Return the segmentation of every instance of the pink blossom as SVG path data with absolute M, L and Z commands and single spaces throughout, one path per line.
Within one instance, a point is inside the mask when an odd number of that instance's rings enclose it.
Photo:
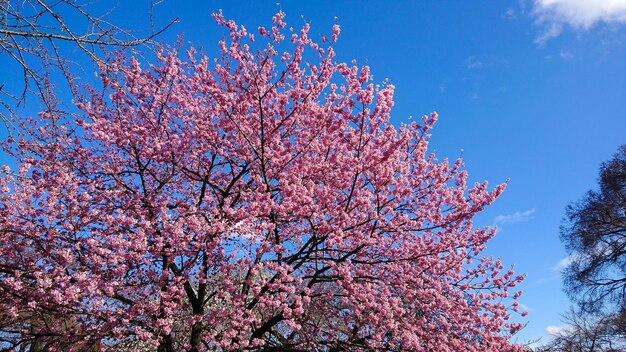
M 285 13 L 276 14 L 271 30 L 259 27 L 256 40 L 244 28 L 216 13 L 213 18 L 230 34 L 218 44 L 220 52 L 215 60 L 188 49 L 183 60 L 176 51 L 161 50 L 155 64 L 142 66 L 138 60 L 121 58 L 102 69 L 103 92 L 92 87 L 77 106 L 82 111 L 79 121 L 70 116 L 58 119 L 45 112 L 33 120 L 32 139 L 19 141 L 10 150 L 19 174 L 0 177 L 0 311 L 58 321 L 45 329 L 52 349 L 63 350 L 79 341 L 140 342 L 173 351 L 193 348 L 225 351 L 252 349 L 272 343 L 302 350 L 351 346 L 354 350 L 523 351 L 508 338 L 522 327 L 511 318 L 521 293 L 508 294 L 522 279 L 499 260 L 481 255 L 496 231 L 473 227 L 472 218 L 500 195 L 505 185 L 488 186 L 487 182 L 468 186 L 461 160 L 439 160 L 428 151 L 429 134 L 439 115 L 431 113 L 418 122 L 399 126 L 391 125 L 394 87 L 386 82 L 375 84 L 370 68 L 336 61 L 332 46 L 340 32 L 338 24 L 332 27 L 332 42 L 319 44 L 309 38 L 309 24 L 294 33 L 293 43 L 285 42 Z

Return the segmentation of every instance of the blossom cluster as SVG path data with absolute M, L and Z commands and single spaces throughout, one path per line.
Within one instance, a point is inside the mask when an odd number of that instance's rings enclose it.
M 277 13 L 270 28 L 261 27 L 252 32 L 217 13 L 214 18 L 228 33 L 219 44 L 220 54 L 215 60 L 189 49 L 182 56 L 180 48 L 160 51 L 157 64 L 144 68 L 136 59 L 119 59 L 102 68 L 103 89 L 91 88 L 77 105 L 81 112 L 79 118 L 42 113 L 29 135 L 4 145 L 20 167 L 13 172 L 5 167 L 0 182 L 0 307 L 3 333 L 13 342 L 36 338 L 53 350 L 144 343 L 166 351 L 253 350 L 262 346 L 307 350 L 522 351 L 508 339 L 522 326 L 510 318 L 518 310 L 516 286 L 522 279 L 498 260 L 481 255 L 496 230 L 474 227 L 472 217 L 499 197 L 505 185 L 489 188 L 486 182 L 469 185 L 462 161 L 439 160 L 428 151 L 429 134 L 437 118 L 436 112 L 399 127 L 390 123 L 394 85 L 374 83 L 369 67 L 337 62 L 333 48 L 340 31 L 338 26 L 319 44 L 311 39 L 307 23 L 298 31 L 286 28 L 284 12 Z

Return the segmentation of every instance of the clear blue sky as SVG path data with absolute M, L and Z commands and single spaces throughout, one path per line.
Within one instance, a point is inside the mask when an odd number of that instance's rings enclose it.
M 614 1 L 612 6 L 604 5 L 607 1 L 578 1 L 554 0 L 552 7 L 542 5 L 546 0 L 477 1 L 280 1 L 289 26 L 300 27 L 305 19 L 312 25 L 312 34 L 329 34 L 336 18 L 343 31 L 335 48 L 339 59 L 370 65 L 376 81 L 388 78 L 396 87 L 393 122 L 399 124 L 410 115 L 417 116 L 436 110 L 441 117 L 433 132 L 432 145 L 440 159 L 462 155 L 472 180 L 488 180 L 494 184 L 510 179 L 506 193 L 477 219 L 479 225 L 497 224 L 501 229 L 487 252 L 503 258 L 504 262 L 517 264 L 517 270 L 529 274 L 522 288 L 525 292 L 519 301 L 529 308 L 528 326 L 517 336 L 522 343 L 546 335 L 547 326 L 562 326 L 559 315 L 570 305 L 563 291 L 557 265 L 566 255 L 559 240 L 559 224 L 567 204 L 578 199 L 589 189 L 596 186 L 598 165 L 610 158 L 620 144 L 626 143 L 626 1 Z M 164 0 L 155 7 L 155 19 L 158 26 L 177 16 L 181 20 L 160 39 L 171 42 L 182 32 L 186 40 L 211 56 L 222 33 L 210 18 L 210 13 L 221 8 L 226 16 L 251 29 L 267 24 L 278 8 L 275 1 L 184 1 Z M 113 22 L 146 33 L 148 0 L 119 5 L 110 18 Z M 108 6 L 109 1 L 102 1 L 98 6 Z

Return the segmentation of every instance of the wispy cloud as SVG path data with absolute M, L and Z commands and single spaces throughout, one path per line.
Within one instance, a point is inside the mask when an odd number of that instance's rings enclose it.
M 562 325 L 558 326 L 552 325 L 550 325 L 546 327 L 545 331 L 549 334 L 554 336 L 558 336 L 566 333 L 570 331 L 571 331 L 572 327 L 568 325 Z
M 466 70 L 472 70 L 483 69 L 491 67 L 501 66 L 505 66 L 509 64 L 509 61 L 503 58 L 494 56 L 479 56 L 473 55 L 466 58 L 463 62 Z
M 570 256 L 565 257 L 558 261 L 554 266 L 550 267 L 551 272 L 552 271 L 559 272 L 566 268 L 574 260 L 574 256 L 570 255 Z
M 626 0 L 534 0 L 532 13 L 536 20 L 536 22 L 542 29 L 541 33 L 536 37 L 535 42 L 539 45 L 543 45 L 550 40 L 560 35 L 566 26 L 579 30 L 588 30 L 597 23 L 618 24 L 626 24 Z
M 534 309 L 530 307 L 525 304 L 521 303 L 519 303 L 519 307 L 524 311 L 529 312 L 533 311 Z
M 487 77 L 496 73 L 508 72 L 510 62 L 504 58 L 492 55 L 472 55 L 465 58 L 460 64 L 463 69 L 463 73 L 456 79 L 455 86 L 464 86 L 464 95 L 471 101 L 477 101 L 484 97 L 488 97 L 500 94 L 506 89 L 504 84 L 497 85 L 491 80 L 487 80 Z M 440 86 L 440 93 L 446 91 L 447 86 Z M 443 82 L 447 84 L 451 80 L 447 80 Z M 489 85 L 484 84 L 488 81 Z
M 554 265 L 549 268 L 552 272 L 560 272 L 564 269 L 568 267 L 572 262 L 576 260 L 583 261 L 591 260 L 596 257 L 606 257 L 610 256 L 613 250 L 611 246 L 605 243 L 601 243 L 590 249 L 586 252 L 567 256 L 561 259 Z
M 506 19 L 511 20 L 517 19 L 517 15 L 515 10 L 514 9 L 509 7 L 509 8 L 506 9 L 504 13 L 502 13 L 501 17 Z
M 535 39 L 535 43 L 540 46 L 544 45 L 550 40 L 560 35 L 562 31 L 563 25 L 559 23 L 551 23 L 546 26 L 543 30 Z
M 466 58 L 464 62 L 466 70 L 479 69 L 485 67 L 485 63 L 475 56 L 471 56 L 467 58 Z
M 535 208 L 534 208 L 523 211 L 518 211 L 514 213 L 510 214 L 503 214 L 496 216 L 493 220 L 493 225 L 499 227 L 504 224 L 509 223 L 513 223 L 524 222 L 530 220 L 534 218 L 533 214 L 535 213 Z
M 571 60 L 575 58 L 575 55 L 573 54 L 569 51 L 565 50 L 561 50 L 558 54 L 559 55 L 554 55 L 550 54 L 545 56 L 545 57 L 546 60 L 550 60 L 554 58 L 559 58 L 565 61 L 567 60 Z
M 537 286 L 541 286 L 547 283 L 553 282 L 553 281 L 561 279 L 561 275 L 559 274 L 554 274 L 554 275 L 546 277 L 541 278 L 533 281 L 527 284 L 528 286 L 532 287 Z
M 564 60 L 568 60 L 574 58 L 574 55 L 570 52 L 565 50 L 561 50 L 559 53 L 559 57 Z

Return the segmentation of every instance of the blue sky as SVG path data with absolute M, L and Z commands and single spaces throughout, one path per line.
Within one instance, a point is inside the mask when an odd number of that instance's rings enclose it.
M 418 116 L 436 110 L 441 117 L 433 132 L 431 147 L 440 159 L 462 155 L 472 180 L 489 180 L 493 185 L 510 179 L 507 190 L 497 202 L 477 218 L 477 225 L 499 225 L 499 234 L 489 247 L 488 254 L 499 256 L 507 263 L 516 263 L 516 270 L 529 274 L 522 288 L 525 292 L 519 301 L 529 308 L 528 325 L 518 336 L 519 341 L 526 342 L 544 336 L 561 325 L 559 314 L 566 310 L 569 304 L 562 287 L 557 265 L 567 256 L 559 240 L 559 224 L 567 204 L 578 199 L 589 189 L 596 186 L 598 165 L 610 157 L 626 139 L 626 0 L 428 1 L 294 1 L 280 1 L 289 26 L 300 27 L 306 19 L 312 26 L 311 34 L 329 34 L 334 23 L 340 23 L 342 33 L 335 47 L 339 59 L 370 65 L 376 81 L 388 78 L 396 87 L 393 123 L 399 124 L 411 115 Z M 178 16 L 180 21 L 160 38 L 170 43 L 182 32 L 186 41 L 212 55 L 223 32 L 211 21 L 210 13 L 221 8 L 226 16 L 250 28 L 268 24 L 278 7 L 275 1 L 165 1 L 158 2 L 154 10 L 156 26 Z M 149 1 L 137 1 L 119 5 L 109 19 L 120 25 L 145 34 Z M 4 81 L 10 75 L 6 71 L 0 77 Z M 103 1 L 98 6 L 106 7 L 111 2 Z

